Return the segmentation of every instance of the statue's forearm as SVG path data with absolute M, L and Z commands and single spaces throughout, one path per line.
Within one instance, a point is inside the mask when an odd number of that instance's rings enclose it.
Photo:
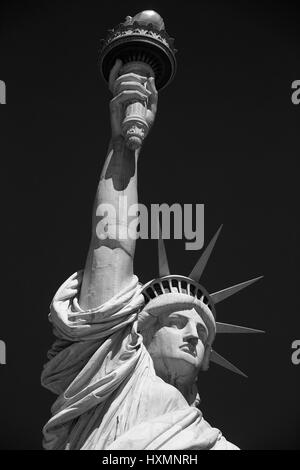
M 96 194 L 92 217 L 92 236 L 85 268 L 80 297 L 80 304 L 82 308 L 87 309 L 96 307 L 108 300 L 121 290 L 131 280 L 133 273 L 133 260 L 135 248 L 135 238 L 128 235 L 128 226 L 132 220 L 128 216 L 128 208 L 137 203 L 137 167 L 138 151 L 131 151 L 124 144 L 123 137 L 114 142 L 111 141 Z

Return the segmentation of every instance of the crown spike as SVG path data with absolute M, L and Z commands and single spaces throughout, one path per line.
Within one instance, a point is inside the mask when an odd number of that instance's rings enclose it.
M 170 273 L 168 261 L 165 246 L 164 241 L 162 237 L 162 233 L 160 223 L 159 225 L 159 231 L 158 246 L 158 250 L 159 270 L 159 277 L 163 277 L 169 275 L 170 275 Z
M 209 295 L 215 304 L 220 302 L 229 297 L 235 294 L 241 290 L 245 288 L 262 278 L 264 276 L 260 276 L 258 277 L 247 281 L 230 287 L 214 293 Z
M 241 375 L 246 378 L 247 378 L 247 375 L 245 374 L 239 369 L 231 363 L 226 359 L 219 354 L 212 350 L 211 353 L 210 360 L 215 363 L 237 374 Z
M 241 326 L 224 323 L 216 322 L 216 328 L 217 333 L 230 333 L 241 334 L 260 333 L 265 333 L 264 331 Z
M 189 277 L 193 279 L 194 281 L 198 282 L 202 275 L 208 261 L 212 252 L 219 235 L 223 226 L 222 224 L 208 245 L 193 269 L 189 275 Z

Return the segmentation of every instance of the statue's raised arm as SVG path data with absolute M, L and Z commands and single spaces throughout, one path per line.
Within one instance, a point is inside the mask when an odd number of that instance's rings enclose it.
M 156 114 L 158 96 L 153 76 L 144 76 L 134 73 L 123 73 L 124 68 L 121 60 L 117 60 L 110 73 L 109 82 L 109 87 L 113 97 L 110 102 L 111 138 L 107 156 L 101 174 L 92 215 L 92 233 L 90 246 L 85 267 L 80 299 L 80 305 L 84 310 L 97 307 L 111 298 L 130 282 L 133 274 L 133 260 L 135 248 L 135 234 L 128 231 L 132 219 L 128 215 L 128 208 L 137 206 L 137 163 L 141 147 L 132 150 L 126 143 L 122 130 L 125 104 L 129 102 L 139 101 L 144 102 L 147 108 L 145 118 L 149 129 L 153 124 Z

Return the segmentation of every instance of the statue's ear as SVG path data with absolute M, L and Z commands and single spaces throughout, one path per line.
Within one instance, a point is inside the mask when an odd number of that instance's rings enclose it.
M 206 344 L 205 346 L 205 350 L 203 359 L 201 368 L 203 371 L 207 371 L 209 368 L 210 358 L 211 350 L 211 346 L 210 344 Z

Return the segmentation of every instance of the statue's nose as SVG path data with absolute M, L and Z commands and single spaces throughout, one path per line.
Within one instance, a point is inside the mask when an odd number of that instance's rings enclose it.
M 189 342 L 195 346 L 197 345 L 198 341 L 198 335 L 197 328 L 195 323 L 191 321 L 189 321 L 186 325 L 184 329 L 184 340 Z

